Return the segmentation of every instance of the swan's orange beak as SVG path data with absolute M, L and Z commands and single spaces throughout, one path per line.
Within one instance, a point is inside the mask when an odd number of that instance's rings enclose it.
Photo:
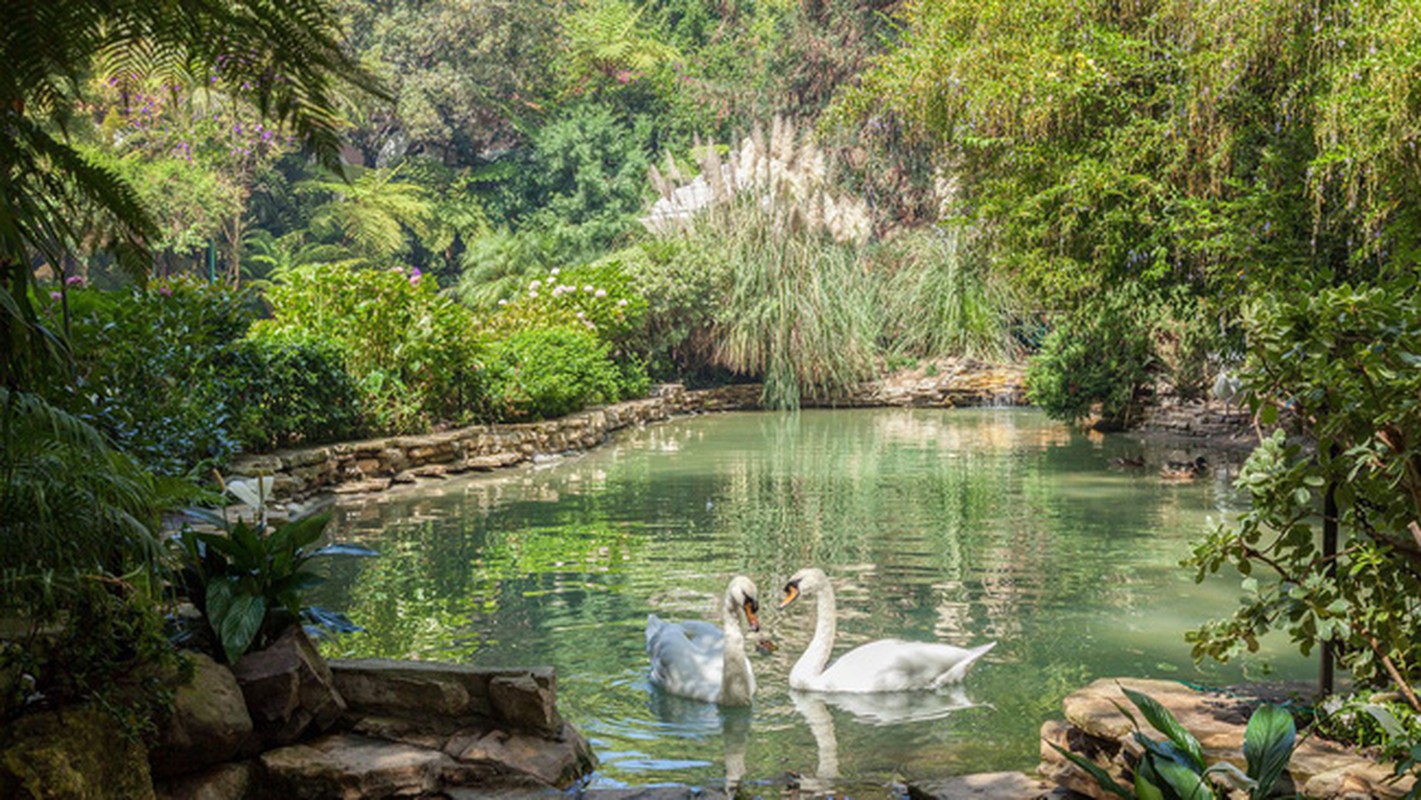
M 758 632 L 760 629 L 760 624 L 756 612 L 758 608 L 758 604 L 754 599 L 747 599 L 743 607 L 748 623 L 748 627 L 751 632 Z
M 797 583 L 791 583 L 786 585 L 784 592 L 784 597 L 779 605 L 779 609 L 783 610 L 797 599 L 799 595 L 799 588 Z

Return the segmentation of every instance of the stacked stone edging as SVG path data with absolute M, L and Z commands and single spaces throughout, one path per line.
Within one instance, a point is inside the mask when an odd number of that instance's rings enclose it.
M 1224 444 L 1232 441 L 1253 444 L 1257 439 L 1252 416 L 1245 407 L 1216 400 L 1184 400 L 1169 394 L 1143 406 L 1141 418 L 1135 428 L 1141 432 L 1210 440 L 1215 443 Z
M 555 419 L 535 423 L 479 425 L 426 435 L 385 437 L 241 457 L 230 467 L 232 475 L 251 478 L 269 476 L 273 479 L 270 495 L 277 500 L 300 500 L 326 491 L 341 494 L 383 491 L 394 484 L 413 483 L 422 478 L 439 478 L 472 471 L 488 471 L 517 465 L 537 457 L 591 449 L 605 441 L 610 434 L 627 427 L 665 420 L 677 415 L 759 409 L 762 384 L 740 384 L 689 392 L 676 383 L 659 386 L 649 398 L 610 405 Z M 970 360 L 941 362 L 935 375 L 864 383 L 842 396 L 805 401 L 805 406 L 869 407 L 937 407 L 1026 404 L 1022 367 L 993 365 Z

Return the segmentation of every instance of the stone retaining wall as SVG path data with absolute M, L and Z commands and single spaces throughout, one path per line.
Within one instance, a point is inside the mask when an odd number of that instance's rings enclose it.
M 474 471 L 486 471 L 512 466 L 538 457 L 591 449 L 622 428 L 665 420 L 677 415 L 760 408 L 761 384 L 742 384 L 689 392 L 676 383 L 657 387 L 652 397 L 597 408 L 553 420 L 526 424 L 478 425 L 428 435 L 387 437 L 240 457 L 229 472 L 241 478 L 272 477 L 271 499 L 296 501 L 322 492 L 359 493 L 382 491 L 392 485 Z M 933 375 L 907 375 L 864 384 L 842 396 L 804 403 L 808 406 L 870 407 L 881 406 L 916 407 L 978 406 L 991 404 L 1020 405 L 1025 403 L 1023 371 L 1020 367 L 994 365 L 968 360 L 935 363 Z
M 1224 445 L 1232 440 L 1256 442 L 1256 434 L 1251 416 L 1246 408 L 1213 400 L 1199 400 L 1187 401 L 1171 396 L 1166 396 L 1142 408 L 1143 415 L 1136 429 L 1142 432 L 1194 438 L 1205 438 Z

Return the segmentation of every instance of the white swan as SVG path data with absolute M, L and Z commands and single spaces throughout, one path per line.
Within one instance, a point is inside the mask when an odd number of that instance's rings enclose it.
M 995 642 L 969 649 L 935 643 L 920 643 L 897 640 L 881 640 L 868 643 L 846 653 L 826 669 L 833 646 L 836 630 L 836 613 L 833 589 L 824 572 L 813 567 L 796 572 L 787 584 L 780 608 L 784 609 L 802 594 L 818 594 L 815 634 L 804 653 L 791 670 L 789 684 L 792 689 L 822 692 L 888 692 L 933 689 L 962 680 L 969 666 L 995 646 Z
M 730 582 L 721 605 L 722 629 L 704 622 L 669 623 L 649 614 L 646 631 L 646 644 L 651 663 L 651 682 L 669 693 L 702 701 L 731 706 L 749 706 L 755 689 L 755 681 L 745 649 L 745 639 L 740 627 L 739 613 L 743 609 L 750 631 L 759 631 L 757 593 L 754 583 L 748 577 L 736 576 Z

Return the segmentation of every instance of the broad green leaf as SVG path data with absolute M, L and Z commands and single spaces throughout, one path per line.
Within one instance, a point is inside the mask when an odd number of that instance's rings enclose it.
M 1168 787 L 1182 800 L 1203 800 L 1214 797 L 1211 786 L 1200 773 L 1181 763 L 1170 760 L 1155 760 L 1152 765 L 1163 782 Z
M 1151 697 L 1122 686 L 1122 690 L 1143 714 L 1148 722 L 1172 741 L 1187 755 L 1189 761 L 1201 772 L 1206 766 L 1202 749 L 1197 739 L 1179 724 L 1170 712 Z
M 223 622 L 219 633 L 223 649 L 229 663 L 235 664 L 250 646 L 260 629 L 266 615 L 266 603 L 262 597 L 243 594 L 235 598 Z
M 1154 771 L 1142 768 L 1137 769 L 1134 782 L 1134 788 L 1136 796 L 1140 800 L 1165 800 L 1165 796 L 1162 790 L 1150 778 Z
M 221 623 L 226 617 L 235 595 L 233 584 L 225 578 L 216 578 L 208 583 L 205 600 L 207 617 L 214 632 L 220 632 Z
M 1251 794 L 1252 798 L 1264 798 L 1270 795 L 1275 784 L 1286 768 L 1294 747 L 1296 736 L 1295 724 L 1290 713 L 1280 707 L 1271 704 L 1259 707 L 1250 719 L 1245 732 L 1244 749 L 1248 776 L 1258 782 Z

